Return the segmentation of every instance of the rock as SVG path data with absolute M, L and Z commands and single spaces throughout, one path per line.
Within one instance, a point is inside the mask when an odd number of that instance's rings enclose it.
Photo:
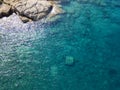
M 71 56 L 66 56 L 65 63 L 65 64 L 70 66 L 74 64 L 75 61 L 73 57 Z
M 17 87 L 20 85 L 17 83 L 15 83 L 14 86 Z
M 56 66 L 51 66 L 50 68 L 50 72 L 52 76 L 56 76 L 58 72 L 58 67 Z
M 52 0 L 48 1 L 50 0 L 5 0 L 1 1 L 2 3 L 0 10 L 0 16 L 2 17 L 11 15 L 12 13 L 16 13 L 20 18 L 23 22 L 34 21 L 41 20 L 39 19 L 46 18 L 50 18 L 54 16 L 63 12 L 60 5 L 59 6 L 59 1 Z
M 8 16 L 11 12 L 10 10 L 11 8 L 12 7 L 6 4 L 2 4 L 0 7 L 0 18 L 4 16 Z
M 0 4 L 2 4 L 2 0 L 0 0 Z

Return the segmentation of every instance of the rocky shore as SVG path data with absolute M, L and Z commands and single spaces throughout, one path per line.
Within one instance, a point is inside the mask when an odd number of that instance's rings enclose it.
M 39 20 L 43 18 L 50 19 L 50 18 L 59 14 L 63 13 L 63 10 L 61 8 L 60 1 L 58 0 L 59 1 L 53 0 L 0 0 L 0 18 L 4 17 L 9 16 L 13 13 L 16 13 L 24 23 L 27 22 L 31 21 L 35 21 Z
M 76 14 L 75 12 L 79 10 L 80 6 L 80 4 L 88 4 L 88 3 L 99 6 L 104 7 L 108 7 L 106 6 L 112 7 L 110 6 L 120 7 L 120 3 L 114 2 L 116 1 L 104 0 L 78 0 L 74 1 L 74 0 L 73 1 L 67 0 L 0 0 L 0 18 L 7 17 L 13 14 L 14 13 L 19 16 L 19 17 L 22 21 L 23 22 L 25 23 L 31 21 L 37 21 L 44 18 L 47 20 L 45 21 L 53 21 L 57 18 L 60 16 L 58 15 L 64 12 L 61 6 L 61 4 L 63 4 L 65 8 L 67 4 L 71 5 L 71 8 L 69 8 L 66 10 L 65 11 L 68 15 L 70 13 L 75 14 Z M 74 9 L 76 10 L 73 10 L 73 7 L 77 7 L 75 8 Z M 74 6 L 74 2 L 76 3 Z M 76 15 L 76 17 L 78 16 L 80 15 Z M 58 16 L 58 17 L 54 17 L 57 16 Z

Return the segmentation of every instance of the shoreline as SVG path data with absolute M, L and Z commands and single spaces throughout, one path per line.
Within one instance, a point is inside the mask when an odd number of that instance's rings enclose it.
M 34 0 L 36 1 L 29 0 L 23 1 L 25 0 L 16 0 L 12 1 L 14 0 L 6 1 L 8 0 L 3 0 L 0 6 L 0 18 L 7 17 L 8 17 L 14 13 L 19 16 L 19 17 L 24 23 L 32 21 L 37 21 L 44 18 L 49 21 L 52 17 L 56 17 L 55 16 L 64 12 L 62 9 L 60 4 L 59 1 L 53 1 L 55 0 L 51 1 L 45 0 L 46 1 Z

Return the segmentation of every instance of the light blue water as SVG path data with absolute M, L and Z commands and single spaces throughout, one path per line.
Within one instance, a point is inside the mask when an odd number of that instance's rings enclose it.
M 98 3 L 97 0 L 92 2 L 83 0 L 79 2 L 72 0 L 70 3 L 70 1 L 62 3 L 63 5 L 63 9 L 67 12 L 60 16 L 61 18 L 51 23 L 41 23 L 40 21 L 32 23 L 22 24 L 16 15 L 11 16 L 10 20 L 5 19 L 0 20 L 0 90 L 120 90 L 120 7 L 119 0 L 108 0 L 104 1 L 106 5 Z M 73 63 L 69 65 L 66 61 L 66 57 L 73 57 Z

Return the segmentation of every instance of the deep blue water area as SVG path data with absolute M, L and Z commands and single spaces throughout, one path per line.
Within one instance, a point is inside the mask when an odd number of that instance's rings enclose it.
M 120 0 L 103 0 L 100 3 L 99 0 L 91 0 L 93 1 L 85 0 L 73 0 L 69 1 L 69 0 L 65 2 L 63 2 L 63 8 L 65 12 L 60 18 L 53 22 L 44 23 L 40 21 L 31 23 L 24 24 L 20 21 L 18 17 L 13 15 L 7 19 L 3 18 L 0 22 L 0 90 L 120 90 Z

